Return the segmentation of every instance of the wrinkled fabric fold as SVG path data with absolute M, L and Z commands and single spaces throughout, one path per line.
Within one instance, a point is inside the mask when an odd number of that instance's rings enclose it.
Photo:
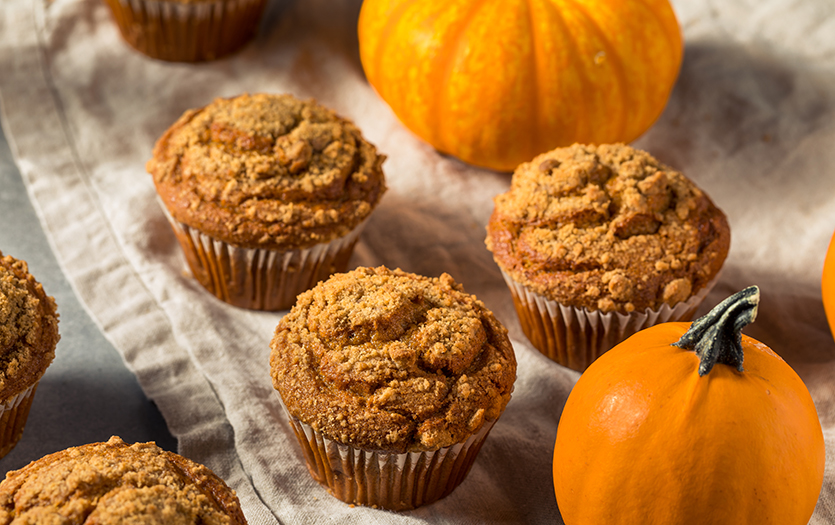
M 578 374 L 547 359 L 528 343 L 517 319 L 510 293 L 483 242 L 494 196 L 508 189 L 509 175 L 478 169 L 438 154 L 405 129 L 364 80 L 355 45 L 359 0 L 302 0 L 270 4 L 256 40 L 228 59 L 194 65 L 153 61 L 133 51 L 123 42 L 105 4 L 99 0 L 4 0 L 0 5 L 0 93 L 3 128 L 35 208 L 65 274 L 79 298 L 160 409 L 185 456 L 210 467 L 237 491 L 249 523 L 560 523 L 552 486 L 552 452 L 560 410 Z M 435 277 L 446 271 L 483 302 L 509 330 L 520 365 L 513 398 L 486 440 L 466 479 L 448 497 L 417 510 L 398 513 L 349 506 L 331 497 L 308 473 L 294 433 L 274 396 L 268 370 L 269 342 L 282 313 L 252 312 L 221 303 L 182 270 L 182 256 L 144 167 L 155 141 L 187 108 L 202 107 L 216 97 L 263 91 L 312 97 L 353 121 L 388 159 L 383 166 L 389 188 L 358 240 L 348 267 L 384 265 Z M 763 295 L 759 319 L 745 331 L 782 355 L 808 384 L 823 423 L 831 468 L 835 446 L 835 345 L 820 302 L 820 268 L 835 222 L 835 126 L 835 6 L 823 0 L 802 3 L 784 0 L 752 6 L 737 0 L 715 5 L 675 0 L 687 47 L 678 84 L 660 121 L 635 144 L 695 180 L 729 216 L 733 238 L 724 272 L 696 315 L 745 285 L 759 284 Z M 835 472 L 829 468 L 812 525 L 835 522 Z

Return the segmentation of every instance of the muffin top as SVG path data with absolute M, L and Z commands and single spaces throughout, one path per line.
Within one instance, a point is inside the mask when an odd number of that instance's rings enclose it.
M 162 450 L 153 443 L 128 445 L 116 436 L 104 443 L 95 443 L 67 449 L 43 457 L 18 470 L 8 472 L 0 487 L 0 524 L 21 523 L 40 523 L 62 525 L 149 524 L 184 525 L 246 525 L 236 494 L 209 469 L 174 453 Z
M 696 293 L 714 278 L 722 266 L 730 245 L 730 233 L 726 217 L 701 190 L 682 174 L 662 164 L 647 153 L 622 144 L 590 146 L 576 145 L 555 149 L 519 166 L 514 172 L 510 191 L 495 197 L 495 208 L 488 225 L 486 243 L 496 262 L 513 280 L 550 299 L 566 305 L 600 311 L 626 313 L 660 308 L 662 304 L 674 305 Z
M 289 95 L 247 94 L 229 99 L 217 99 L 203 109 L 189 110 L 167 130 L 155 145 L 152 158 L 146 166 L 166 207 L 174 218 L 210 236 L 240 247 L 284 250 L 310 247 L 345 235 L 368 216 L 386 189 L 381 165 L 384 159 L 353 124 L 312 101 L 301 101 Z
M 505 329 L 481 301 L 468 294 L 446 273 L 435 279 L 381 267 L 357 269 L 348 273 L 335 275 L 299 296 L 296 305 L 279 323 L 272 341 L 271 370 L 274 385 L 291 414 L 330 439 L 359 448 L 399 452 L 437 449 L 465 441 L 488 421 L 496 421 L 509 401 L 516 375 L 516 359 Z
M 54 358 L 56 345 L 59 339 L 58 328 L 58 316 L 54 299 L 46 295 L 41 284 L 37 282 L 29 272 L 26 262 L 4 255 L 0 251 L 0 402 L 20 393 L 40 379 Z

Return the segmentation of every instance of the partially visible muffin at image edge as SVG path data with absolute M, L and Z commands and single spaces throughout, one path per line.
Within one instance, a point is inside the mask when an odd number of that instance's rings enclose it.
M 235 492 L 208 468 L 172 452 L 162 450 L 153 443 L 128 444 L 115 436 L 108 441 L 69 448 L 43 457 L 18 470 L 8 472 L 0 487 L 0 525 L 15 523 L 59 523 L 65 525 L 147 524 L 186 525 L 196 524 L 213 525 L 247 525 Z
M 125 41 L 136 50 L 152 58 L 177 62 L 198 62 L 218 59 L 238 50 L 255 37 L 267 0 L 105 0 L 111 11 L 118 28 Z
M 55 357 L 55 348 L 60 337 L 58 331 L 58 314 L 54 299 L 45 293 L 42 286 L 29 272 L 26 262 L 4 255 L 0 251 L 0 458 L 12 450 L 22 436 L 39 381 Z
M 678 171 L 662 164 L 646 152 L 620 144 L 593 146 L 576 145 L 547 152 L 516 168 L 509 191 L 496 197 L 494 211 L 488 223 L 486 243 L 509 286 L 522 327 L 533 346 L 558 363 L 582 371 L 601 354 L 640 329 L 662 322 L 690 319 L 715 282 L 730 247 L 730 231 L 726 217 L 703 191 Z
M 147 167 L 194 276 L 210 292 L 232 305 L 261 310 L 290 309 L 297 295 L 333 273 L 346 270 L 353 248 L 367 219 L 386 190 L 382 164 L 384 159 L 354 124 L 313 101 L 301 101 L 290 95 L 247 94 L 227 99 L 217 99 L 204 108 L 189 110 L 158 139 Z
M 465 478 L 486 436 L 509 402 L 516 375 L 516 359 L 505 329 L 481 301 L 468 294 L 447 274 L 431 278 L 381 267 L 363 268 L 336 275 L 300 296 L 294 308 L 279 323 L 272 341 L 270 365 L 273 382 L 301 446 L 311 475 L 341 501 L 393 510 L 405 510 L 428 504 L 449 494 Z

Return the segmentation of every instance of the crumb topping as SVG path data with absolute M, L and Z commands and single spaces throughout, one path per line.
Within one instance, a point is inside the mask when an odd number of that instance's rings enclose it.
M 216 100 L 202 109 L 189 110 L 160 138 L 146 167 L 153 176 L 160 197 L 175 218 L 212 236 L 238 246 L 283 249 L 307 247 L 345 235 L 368 216 L 385 190 L 384 176 L 381 167 L 385 157 L 377 154 L 376 148 L 365 140 L 355 125 L 312 101 L 301 101 L 289 95 L 254 94 Z
M 129 445 L 114 435 L 108 442 L 74 447 L 48 455 L 16 471 L 9 472 L 0 486 L 0 524 L 9 524 L 112 525 L 128 523 L 136 525 L 166 524 L 183 525 L 242 525 L 246 523 L 234 492 L 209 469 L 176 454 L 162 450 L 153 443 L 140 443 Z
M 518 167 L 513 176 L 510 191 L 495 197 L 495 208 L 489 224 L 486 243 L 498 265 L 514 279 L 540 294 L 564 304 L 596 310 L 628 312 L 675 304 L 688 298 L 704 286 L 718 273 L 729 249 L 730 237 L 727 219 L 703 192 L 681 173 L 660 163 L 647 153 L 621 144 L 593 146 L 576 145 L 547 152 Z
M 54 358 L 54 352 L 58 339 L 58 316 L 54 299 L 46 295 L 42 287 L 29 272 L 26 262 L 17 260 L 10 256 L 4 256 L 0 251 L 0 401 L 18 394 L 40 379 L 47 368 Z
M 505 329 L 481 301 L 470 295 L 446 273 L 435 279 L 383 267 L 359 269 L 334 276 L 299 296 L 295 307 L 280 321 L 271 344 L 271 376 L 289 412 L 333 440 L 361 448 L 402 452 L 409 450 L 433 450 L 462 442 L 482 427 L 485 421 L 496 421 L 509 401 L 516 375 L 516 360 Z

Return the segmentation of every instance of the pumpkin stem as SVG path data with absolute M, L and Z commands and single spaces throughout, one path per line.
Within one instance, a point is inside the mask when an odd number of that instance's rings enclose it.
M 704 316 L 693 322 L 687 332 L 673 346 L 694 351 L 700 357 L 699 375 L 703 376 L 709 373 L 717 362 L 733 366 L 739 371 L 743 371 L 743 352 L 741 344 L 741 329 L 755 320 L 760 295 L 758 286 L 751 286 L 725 299 Z

